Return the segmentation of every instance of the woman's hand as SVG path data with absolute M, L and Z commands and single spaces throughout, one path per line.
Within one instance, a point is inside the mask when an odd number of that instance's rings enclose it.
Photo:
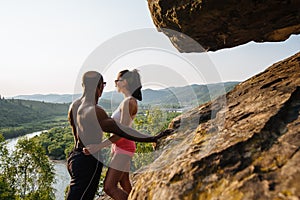
M 99 145 L 100 144 L 91 144 L 89 145 L 84 148 L 83 149 L 83 153 L 86 155 L 88 155 L 96 153 L 100 150 Z

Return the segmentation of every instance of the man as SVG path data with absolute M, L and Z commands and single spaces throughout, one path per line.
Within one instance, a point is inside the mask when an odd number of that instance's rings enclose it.
M 75 200 L 79 199 L 86 200 L 93 199 L 97 190 L 103 165 L 101 161 L 101 156 L 99 152 L 92 155 L 84 155 L 83 150 L 84 147 L 91 144 L 99 144 L 102 140 L 103 132 L 109 132 L 124 138 L 140 142 L 155 142 L 160 138 L 164 136 L 167 132 L 163 132 L 156 136 L 150 137 L 139 132 L 127 126 L 122 125 L 111 118 L 106 113 L 98 104 L 98 99 L 102 95 L 105 83 L 101 74 L 95 71 L 89 71 L 84 74 L 82 79 L 83 93 L 80 99 L 75 100 L 70 106 L 68 115 L 74 137 L 75 146 L 68 158 L 68 169 L 71 179 L 66 199 L 69 200 Z

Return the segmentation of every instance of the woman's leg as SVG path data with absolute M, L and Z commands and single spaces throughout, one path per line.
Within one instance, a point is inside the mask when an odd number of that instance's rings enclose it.
M 131 157 L 126 157 L 126 159 L 124 159 L 124 169 L 126 170 L 123 170 L 124 172 L 119 182 L 124 191 L 126 191 L 128 195 L 130 193 L 132 188 L 131 183 L 129 178 L 129 174 L 131 161 Z
M 132 188 L 131 183 L 129 177 L 129 172 L 124 172 L 121 178 L 120 183 L 120 184 L 124 191 L 128 192 L 126 193 L 129 194 L 131 192 Z
M 126 170 L 128 170 L 127 164 L 129 159 L 131 158 L 127 155 L 119 154 L 114 154 L 107 172 L 104 182 L 104 191 L 115 200 L 126 200 L 128 197 L 128 193 L 125 191 L 118 187 L 118 184 L 121 180 L 123 176 L 124 172 L 126 172 Z
M 122 176 L 123 172 L 112 168 L 109 168 L 106 175 L 104 182 L 104 189 L 105 193 L 109 195 L 111 197 L 116 200 L 127 200 L 128 196 L 128 194 L 124 191 L 118 187 L 118 183 L 120 179 Z

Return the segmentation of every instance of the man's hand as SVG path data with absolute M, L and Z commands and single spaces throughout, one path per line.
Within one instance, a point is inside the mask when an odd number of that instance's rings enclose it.
M 158 140 L 164 137 L 171 135 L 174 131 L 174 129 L 167 129 L 161 132 L 155 136 L 156 138 L 156 142 L 152 143 L 153 150 L 156 150 L 157 149 L 159 145 Z
M 156 140 L 157 143 L 157 140 L 163 138 L 161 137 L 165 137 L 171 135 L 174 131 L 174 129 L 165 129 L 165 130 L 161 132 L 155 136 Z

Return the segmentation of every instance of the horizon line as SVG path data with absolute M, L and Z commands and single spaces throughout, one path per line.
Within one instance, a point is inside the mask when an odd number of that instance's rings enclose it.
M 149 90 L 156 90 L 154 91 L 162 90 L 170 88 L 180 88 L 188 86 L 198 85 L 199 86 L 203 86 L 226 83 L 233 83 L 233 82 L 237 83 L 241 83 L 241 81 L 225 81 L 223 82 L 218 82 L 214 83 L 202 84 L 194 83 L 183 86 L 175 86 L 156 88 L 146 88 L 142 89 L 142 91 Z M 24 96 L 39 95 L 43 96 L 50 95 L 74 95 L 83 94 L 81 93 L 55 93 L 52 92 L 48 93 L 39 93 L 23 94 L 19 94 L 7 96 L 0 94 L 1 96 L 1 98 L 12 98 L 20 96 Z M 111 90 L 107 91 L 103 91 L 103 93 L 116 92 L 118 92 L 115 90 Z

